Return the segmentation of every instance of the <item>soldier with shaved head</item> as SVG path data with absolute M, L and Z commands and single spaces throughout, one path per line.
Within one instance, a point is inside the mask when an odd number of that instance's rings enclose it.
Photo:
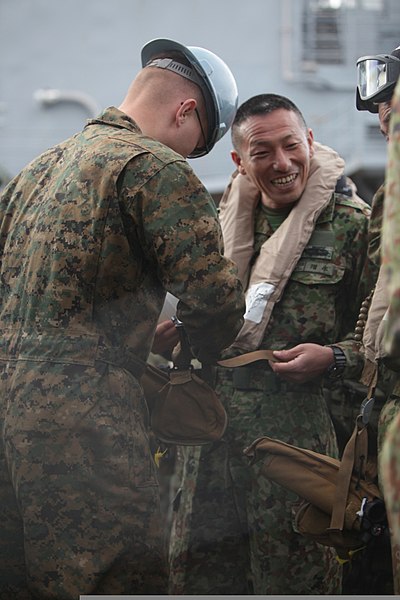
M 230 127 L 237 105 L 237 87 L 231 71 L 219 57 L 204 48 L 185 46 L 171 40 L 156 39 L 142 49 L 142 68 L 119 108 L 110 107 L 88 122 L 84 130 L 40 155 L 9 183 L 0 199 L 0 424 L 0 597 L 21 600 L 32 598 L 76 600 L 82 594 L 161 594 L 166 592 L 166 570 L 158 485 L 148 435 L 148 410 L 139 380 L 152 343 L 167 291 L 179 299 L 177 314 L 184 325 L 193 356 L 211 362 L 232 342 L 242 323 L 244 299 L 234 263 L 222 255 L 222 237 L 214 202 L 185 159 L 206 155 Z

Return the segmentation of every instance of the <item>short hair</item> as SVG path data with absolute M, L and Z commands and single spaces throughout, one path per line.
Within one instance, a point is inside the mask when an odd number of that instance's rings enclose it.
M 187 57 L 177 50 L 170 50 L 161 52 L 154 55 L 142 69 L 146 69 L 154 60 L 167 58 L 189 68 L 194 71 L 194 68 Z M 200 77 L 198 82 L 188 78 L 175 71 L 175 73 L 180 75 L 185 80 L 187 85 L 191 86 L 191 90 L 196 90 L 204 105 L 204 110 L 208 113 L 208 107 L 210 104 L 215 105 L 214 104 L 209 92 L 201 85 Z
M 250 98 L 240 105 L 236 113 L 231 130 L 231 137 L 234 148 L 238 150 L 240 140 L 239 127 L 248 119 L 254 116 L 265 115 L 279 109 L 295 112 L 298 116 L 305 129 L 307 129 L 307 125 L 303 115 L 298 107 L 291 100 L 284 96 L 275 94 L 260 94 Z

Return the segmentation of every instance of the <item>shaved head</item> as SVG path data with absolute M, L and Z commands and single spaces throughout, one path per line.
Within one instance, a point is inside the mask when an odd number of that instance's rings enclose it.
M 204 99 L 200 88 L 193 82 L 175 73 L 155 67 L 146 67 L 140 71 L 130 87 L 128 92 L 128 96 L 132 93 L 136 94 L 145 91 L 152 94 L 153 101 L 161 105 L 169 101 L 169 99 L 181 96 L 183 100 L 189 97 L 196 99 L 200 109 L 204 111 Z
M 205 101 L 201 88 L 191 80 L 173 71 L 149 64 L 140 71 L 132 82 L 122 103 L 118 108 L 133 119 L 144 134 L 158 140 L 186 157 L 192 153 L 196 148 L 203 148 L 206 143 L 205 133 L 208 125 Z

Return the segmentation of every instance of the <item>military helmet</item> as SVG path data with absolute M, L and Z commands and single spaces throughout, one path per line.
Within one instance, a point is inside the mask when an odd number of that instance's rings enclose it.
M 170 70 L 196 83 L 202 91 L 204 97 L 208 124 L 208 129 L 205 147 L 197 148 L 190 154 L 188 158 L 195 158 L 208 154 L 218 140 L 222 138 L 229 129 L 235 116 L 238 102 L 238 94 L 236 82 L 231 71 L 222 59 L 207 49 L 193 46 L 185 46 L 172 40 L 159 38 L 149 42 L 142 48 L 141 55 L 142 67 L 153 66 Z M 181 54 L 189 63 L 190 67 L 180 64 L 179 59 L 159 58 L 168 56 L 168 52 Z
M 378 103 L 390 101 L 393 94 L 396 83 L 400 75 L 400 45 L 390 54 L 380 54 L 372 56 L 366 56 L 360 57 L 357 61 L 357 80 L 356 105 L 358 110 L 366 110 L 372 113 L 378 113 Z

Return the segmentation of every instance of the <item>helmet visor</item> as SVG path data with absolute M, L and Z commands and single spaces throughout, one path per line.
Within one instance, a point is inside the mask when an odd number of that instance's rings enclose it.
M 367 100 L 372 98 L 380 91 L 381 91 L 388 82 L 388 72 L 387 65 L 382 61 L 374 59 L 367 59 L 358 64 L 358 84 L 360 95 L 363 100 Z
M 400 60 L 393 56 L 388 56 L 383 55 L 372 57 L 362 57 L 357 62 L 357 82 L 360 98 L 365 101 L 368 100 L 378 102 L 386 101 L 385 94 L 385 90 L 391 91 L 400 73 Z M 391 94 L 388 97 L 390 100 Z

